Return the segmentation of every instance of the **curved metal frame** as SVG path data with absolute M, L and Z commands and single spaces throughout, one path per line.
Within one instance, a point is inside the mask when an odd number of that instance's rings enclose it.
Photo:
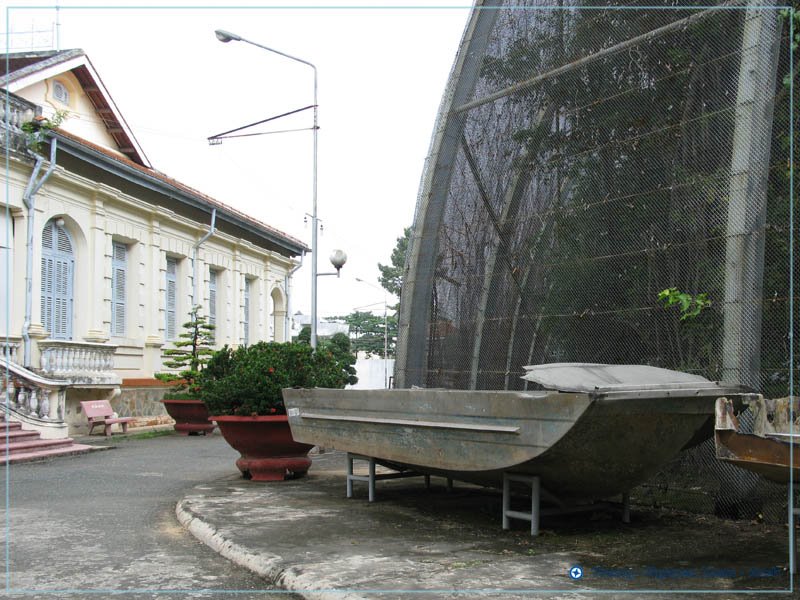
M 438 241 L 437 237 L 446 205 L 449 185 L 461 141 L 461 132 L 464 116 L 452 110 L 463 104 L 473 91 L 478 78 L 480 63 L 499 10 L 480 10 L 485 4 L 484 0 L 478 0 L 475 5 L 461 44 L 437 118 L 434 136 L 429 153 L 429 159 L 435 156 L 435 163 L 425 169 L 406 266 L 406 276 L 401 297 L 397 351 L 396 386 L 401 388 L 425 385 L 423 374 L 427 355 L 428 335 Z
M 484 264 L 469 365 L 468 389 L 480 387 L 481 358 L 490 303 L 505 272 L 497 267 L 504 254 L 504 238 L 519 209 L 519 199 L 530 185 L 534 173 L 517 172 L 513 174 L 501 202 L 492 203 L 464 136 L 464 123 L 471 110 L 529 87 L 549 77 L 595 61 L 600 57 L 703 20 L 719 9 L 708 8 L 605 49 L 599 54 L 590 55 L 481 98 L 471 99 L 479 79 L 479 70 L 503 2 L 489 6 L 482 0 L 474 6 L 439 112 L 421 187 L 406 267 L 406 275 L 401 301 L 396 373 L 396 387 L 426 386 L 427 380 L 433 306 L 436 293 L 436 270 L 439 257 L 438 237 L 448 205 L 451 181 L 462 152 L 466 167 L 471 172 L 479 194 L 478 206 L 483 205 L 493 225 L 488 255 Z M 737 133 L 740 140 L 734 149 L 731 194 L 744 199 L 741 189 L 761 188 L 764 182 L 762 172 L 769 164 L 757 153 L 767 147 L 770 114 L 759 110 L 760 121 L 740 108 L 737 117 Z M 752 373 L 752 365 L 744 365 L 758 354 L 758 319 L 754 318 L 755 301 L 750 312 L 736 308 L 743 302 L 731 290 L 745 287 L 729 264 L 726 270 L 727 304 L 733 304 L 733 315 L 726 310 L 724 363 L 727 371 L 739 371 L 739 379 Z M 742 57 L 741 74 L 754 61 L 772 60 L 773 67 L 777 67 L 777 49 L 774 23 L 766 23 L 764 7 L 747 6 L 748 2 L 733 0 L 728 6 L 744 5 L 749 23 L 743 43 L 752 42 L 759 48 Z M 747 229 L 728 245 L 727 262 L 741 265 L 745 256 L 756 279 L 763 275 L 763 240 L 750 240 L 757 227 L 728 222 L 728 232 Z M 518 292 L 506 349 L 504 388 L 509 389 L 511 364 L 518 340 L 518 330 L 526 302 L 525 295 L 533 265 L 524 264 L 521 276 L 511 274 Z M 744 331 L 752 339 L 744 348 L 734 331 Z M 535 331 L 527 350 L 529 363 L 536 340 Z M 764 135 L 742 137 L 741 133 L 755 129 Z M 743 157 L 746 163 L 744 170 L 735 168 Z M 739 97 L 745 94 L 740 81 Z M 492 208 L 500 204 L 499 212 Z M 736 244 L 748 246 L 742 250 Z

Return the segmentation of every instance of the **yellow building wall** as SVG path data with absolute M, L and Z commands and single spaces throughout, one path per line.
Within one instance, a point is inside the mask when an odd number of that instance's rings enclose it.
M 32 290 L 33 294 L 31 334 L 38 339 L 46 338 L 40 315 L 41 274 L 40 270 L 42 229 L 50 219 L 61 218 L 74 243 L 75 266 L 73 314 L 73 340 L 116 344 L 115 370 L 123 379 L 150 377 L 161 369 L 161 350 L 165 343 L 166 309 L 166 259 L 167 255 L 179 258 L 177 323 L 179 332 L 192 306 L 193 275 L 192 262 L 193 246 L 208 230 L 209 224 L 196 222 L 141 200 L 121 190 L 91 181 L 57 166 L 35 198 Z M 284 313 L 276 314 L 272 298 L 286 298 L 285 277 L 296 261 L 217 231 L 198 251 L 199 299 L 206 315 L 208 308 L 208 267 L 220 268 L 222 276 L 218 282 L 217 345 L 240 345 L 243 337 L 243 292 L 245 275 L 254 280 L 251 290 L 250 343 L 262 340 L 286 341 L 282 322 L 276 326 L 276 319 L 285 319 Z M 16 338 L 21 336 L 24 318 L 27 213 L 22 202 L 22 196 L 32 169 L 31 163 L 12 155 L 9 167 L 8 205 L 14 221 L 11 243 L 14 261 L 9 274 L 10 322 L 0 319 L 0 332 Z M 112 254 L 114 241 L 122 242 L 128 247 L 125 336 L 111 336 L 111 308 Z M 33 365 L 39 364 L 34 345 Z

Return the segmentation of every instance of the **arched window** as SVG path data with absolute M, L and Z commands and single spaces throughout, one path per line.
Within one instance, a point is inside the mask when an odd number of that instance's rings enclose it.
M 287 341 L 285 324 L 286 314 L 286 303 L 282 291 L 278 288 L 274 288 L 271 293 L 272 307 L 272 339 L 279 342 Z
M 61 219 L 52 219 L 45 225 L 42 236 L 41 283 L 41 322 L 52 339 L 72 339 L 73 286 L 74 272 L 74 245 Z

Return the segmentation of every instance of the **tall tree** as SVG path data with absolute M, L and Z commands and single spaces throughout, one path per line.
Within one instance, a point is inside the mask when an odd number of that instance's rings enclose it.
M 403 236 L 398 238 L 390 258 L 391 265 L 383 265 L 378 262 L 378 267 L 381 274 L 379 280 L 382 287 L 395 296 L 399 297 L 401 292 L 403 277 L 408 246 L 411 230 L 411 226 L 404 229 Z
M 353 352 L 363 351 L 371 355 L 382 357 L 385 349 L 388 357 L 393 357 L 397 330 L 397 316 L 389 314 L 384 324 L 384 316 L 364 311 L 356 311 L 348 315 L 333 317 L 332 320 L 345 323 L 349 326 L 351 348 Z

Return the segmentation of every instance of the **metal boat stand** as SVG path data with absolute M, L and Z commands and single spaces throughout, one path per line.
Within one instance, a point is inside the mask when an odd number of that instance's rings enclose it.
M 628 493 L 622 494 L 622 503 L 602 502 L 585 505 L 568 505 L 561 501 L 554 495 L 541 488 L 539 476 L 507 472 L 503 472 L 502 520 L 502 528 L 506 530 L 510 529 L 510 519 L 531 521 L 531 536 L 537 536 L 539 532 L 539 523 L 541 515 L 550 515 L 567 514 L 599 510 L 620 510 L 622 523 L 630 523 L 630 498 Z M 511 510 L 511 482 L 523 483 L 530 486 L 531 506 L 530 512 Z M 546 500 L 555 502 L 558 507 L 541 509 L 541 499 L 544 495 Z
M 372 503 L 375 499 L 375 481 L 382 480 L 415 477 L 424 477 L 426 489 L 430 489 L 430 475 L 408 470 L 386 473 L 376 474 L 376 462 L 375 458 L 352 453 L 347 453 L 346 457 L 347 469 L 347 482 L 346 484 L 347 498 L 353 498 L 353 481 L 368 482 L 368 501 Z M 354 460 L 366 461 L 368 464 L 368 475 L 358 475 L 354 474 Z M 447 491 L 450 492 L 453 488 L 453 480 L 447 477 Z

